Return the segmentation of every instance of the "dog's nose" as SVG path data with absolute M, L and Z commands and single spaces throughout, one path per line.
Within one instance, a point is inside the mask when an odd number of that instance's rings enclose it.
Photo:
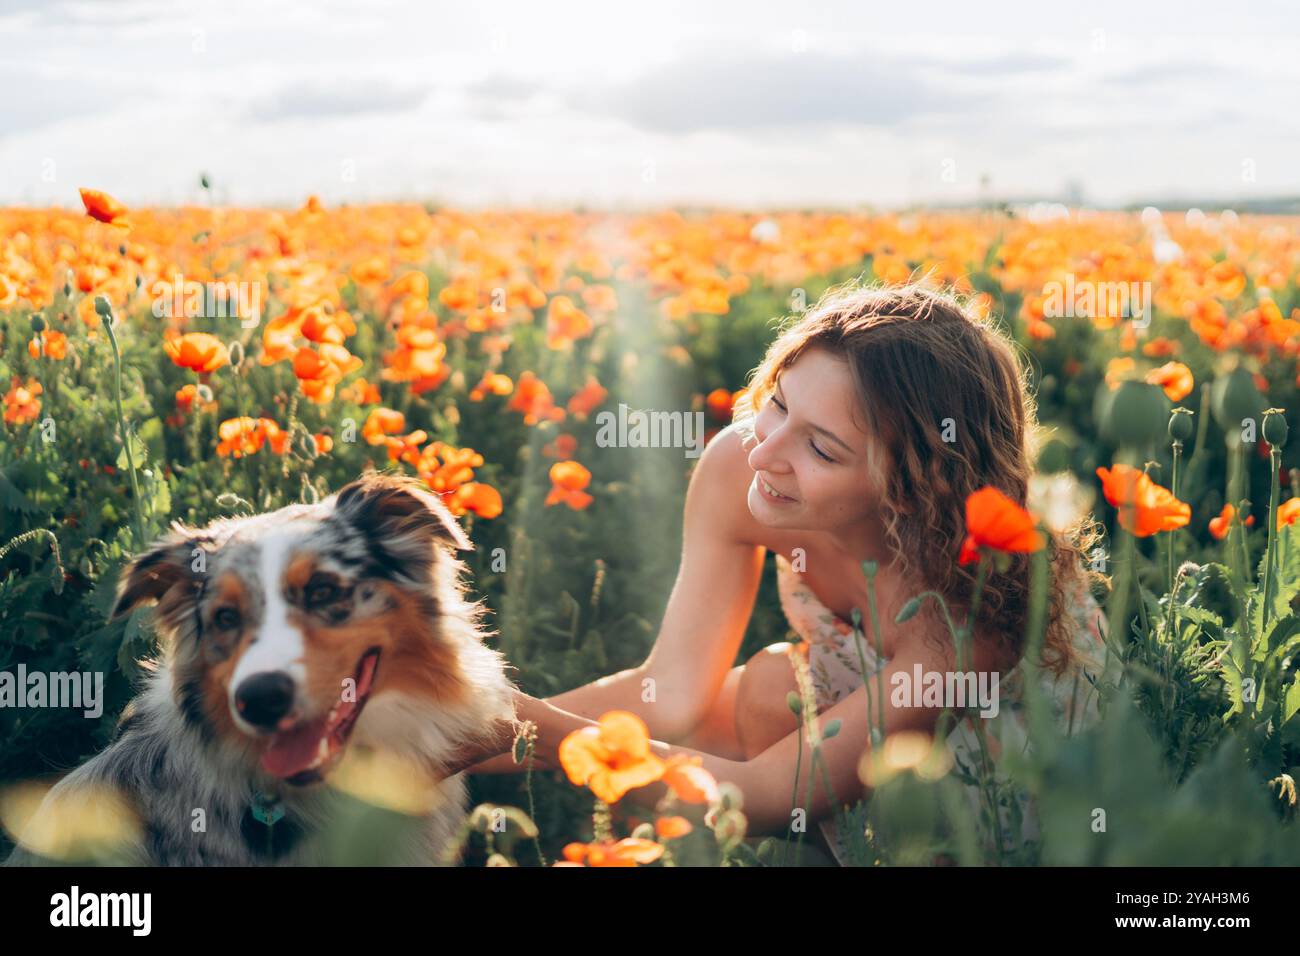
M 277 671 L 255 674 L 242 682 L 236 692 L 235 703 L 241 717 L 249 723 L 263 730 L 274 730 L 279 722 L 292 708 L 294 695 L 294 683 L 288 674 Z

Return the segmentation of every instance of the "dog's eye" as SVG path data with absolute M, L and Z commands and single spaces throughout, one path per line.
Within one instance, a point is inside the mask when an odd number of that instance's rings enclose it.
M 214 615 L 214 622 L 217 627 L 222 630 L 232 630 L 239 627 L 241 622 L 241 617 L 239 611 L 233 608 L 226 607 L 218 609 Z
M 337 586 L 329 582 L 321 581 L 311 583 L 308 587 L 306 593 L 306 602 L 308 606 L 316 607 L 331 603 L 339 598 L 341 591 Z

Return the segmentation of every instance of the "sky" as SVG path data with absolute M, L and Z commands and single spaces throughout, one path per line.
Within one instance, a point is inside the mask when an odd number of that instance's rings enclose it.
M 454 205 L 637 208 L 684 204 L 757 208 L 899 206 L 1034 196 L 1112 205 L 1189 196 L 1235 200 L 1300 194 L 1300 124 L 1298 117 L 1300 8 L 1282 2 L 1141 4 L 1132 2 L 881 3 L 659 2 L 448 2 L 249 0 L 0 0 L 0 204 L 76 205 L 79 185 L 103 189 L 130 205 L 196 203 L 200 172 L 210 175 L 218 203 L 296 205 L 311 193 L 330 203 L 417 199 Z

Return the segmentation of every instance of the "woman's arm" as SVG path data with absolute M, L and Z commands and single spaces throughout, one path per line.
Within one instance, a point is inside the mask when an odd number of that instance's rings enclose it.
M 840 720 L 840 731 L 820 746 L 826 772 L 813 767 L 806 737 L 801 744 L 802 727 L 750 760 L 736 761 L 652 739 L 651 750 L 664 761 L 674 756 L 699 757 L 702 765 L 717 781 L 733 783 L 740 791 L 749 835 L 781 835 L 788 832 L 794 808 L 803 808 L 809 823 L 827 817 L 833 809 L 824 781 L 828 777 L 838 804 L 850 804 L 867 796 L 869 789 L 859 776 L 859 764 L 870 748 L 866 690 L 860 687 L 816 718 L 823 729 L 831 720 Z M 911 678 L 918 663 L 924 671 L 946 671 L 955 667 L 950 648 L 926 642 L 918 632 L 905 641 L 883 671 L 884 703 L 884 728 L 887 735 L 909 730 L 932 733 L 942 708 L 893 705 L 893 675 L 901 673 Z M 540 767 L 558 769 L 558 745 L 568 733 L 597 723 L 557 708 L 551 703 L 521 694 L 516 704 L 519 720 L 530 720 L 539 728 L 535 758 Z M 628 792 L 623 802 L 652 808 L 667 792 L 666 784 L 658 782 Z M 976 644 L 972 666 L 976 671 L 997 670 L 996 657 L 986 644 Z M 878 711 L 877 682 L 872 679 L 873 714 Z M 797 796 L 792 804 L 796 763 L 800 764 Z
M 654 647 L 643 664 L 547 698 L 559 712 L 594 719 L 611 709 L 634 713 L 645 722 L 653 739 L 674 740 L 689 734 L 707 712 L 737 656 L 761 580 L 764 548 L 747 541 L 743 526 L 750 517 L 745 494 L 753 475 L 740 434 L 729 427 L 718 434 L 707 446 L 690 478 L 684 511 L 683 552 L 679 570 Z M 508 773 L 522 770 L 507 753 L 467 768 L 472 773 Z

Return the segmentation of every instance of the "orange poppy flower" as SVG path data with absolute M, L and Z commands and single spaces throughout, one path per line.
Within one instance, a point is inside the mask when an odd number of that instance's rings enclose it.
M 10 390 L 4 395 L 5 409 L 3 420 L 9 424 L 22 424 L 34 420 L 39 415 L 41 403 L 38 397 L 43 391 L 42 385 L 29 377 L 25 385 L 19 385 L 19 379 L 16 375 L 12 380 Z
M 1148 383 L 1161 386 L 1170 400 L 1174 402 L 1180 401 L 1192 392 L 1194 387 L 1194 380 L 1190 369 L 1182 363 L 1172 361 L 1147 373 L 1144 380 Z
M 1279 505 L 1277 513 L 1277 526 L 1278 530 L 1285 526 L 1293 524 L 1300 519 L 1300 498 L 1293 497 Z
M 590 317 L 575 305 L 568 296 L 557 296 L 551 300 L 547 312 L 547 346 L 552 349 L 561 348 L 571 345 L 573 341 L 590 335 L 593 329 Z
M 1219 516 L 1211 519 L 1208 526 L 1211 534 L 1216 540 L 1223 540 L 1228 534 L 1236 515 L 1236 508 L 1230 504 L 1225 504 Z M 1254 525 L 1254 516 L 1250 514 L 1244 523 L 1247 528 Z
M 673 839 L 682 837 L 692 832 L 693 828 L 691 824 L 686 818 L 679 816 L 668 816 L 658 818 L 655 823 L 655 829 L 658 836 L 663 839 Z
M 55 330 L 46 330 L 39 336 L 35 336 L 28 342 L 28 353 L 33 358 L 39 358 L 41 354 L 53 360 L 62 360 L 66 358 L 67 340 L 65 333 Z
M 592 843 L 570 843 L 563 848 L 564 861 L 557 861 L 556 866 L 567 866 L 633 867 L 639 864 L 650 863 L 660 858 L 665 848 L 657 842 L 629 837 L 616 842 Z
M 1100 466 L 1096 471 L 1103 483 L 1103 492 L 1108 503 L 1117 508 L 1121 526 L 1139 537 L 1146 537 L 1159 532 L 1172 530 L 1188 525 L 1191 510 L 1188 504 L 1175 498 L 1169 490 L 1154 483 L 1143 470 L 1117 462 L 1110 470 Z
M 587 380 L 583 387 L 571 397 L 566 406 L 568 413 L 584 420 L 592 411 L 604 402 L 608 395 L 608 391 L 602 386 L 594 376 L 589 375 Z
M 218 427 L 219 443 L 217 447 L 217 455 L 224 457 L 232 456 L 237 458 L 256 453 L 264 444 L 266 437 L 265 431 L 261 426 L 261 420 L 244 416 L 239 418 L 224 420 Z
M 489 393 L 501 396 L 508 395 L 513 391 L 514 385 L 509 376 L 500 373 L 486 372 L 480 381 L 469 393 L 470 401 L 481 401 L 485 395 Z
M 735 401 L 739 398 L 742 392 L 734 392 L 725 388 L 717 388 L 710 392 L 706 399 L 706 405 L 710 413 L 717 421 L 731 421 Z
M 545 507 L 563 502 L 574 510 L 583 510 L 593 501 L 593 497 L 583 490 L 590 484 L 591 473 L 578 462 L 569 460 L 555 463 L 551 468 L 549 473 L 553 486 L 544 503 Z
M 603 714 L 595 727 L 585 727 L 569 734 L 561 741 L 558 750 L 559 760 L 570 781 L 577 786 L 588 786 L 596 797 L 606 803 L 616 803 L 630 790 L 660 780 L 666 764 L 651 751 L 649 732 L 643 720 L 631 712 L 614 710 Z
M 359 378 L 348 386 L 339 391 L 340 397 L 348 401 L 352 401 L 359 405 L 378 404 L 382 399 L 377 385 L 370 383 L 364 378 Z
M 551 442 L 543 446 L 542 453 L 545 457 L 564 459 L 571 459 L 576 452 L 578 447 L 578 440 L 574 435 L 567 433 L 561 433 Z
M 122 228 L 128 228 L 130 224 L 125 217 L 128 211 L 126 207 L 107 193 L 97 190 L 80 188 L 79 192 L 87 214 L 98 221 Z
M 191 411 L 197 405 L 201 411 L 209 412 L 217 409 L 217 403 L 213 401 L 202 402 L 198 386 L 190 382 L 175 393 L 175 400 L 178 410 L 185 412 Z
M 981 547 L 1002 552 L 1033 552 L 1045 547 L 1045 540 L 1034 519 L 1028 512 L 996 488 L 989 486 L 980 489 L 968 496 L 966 503 L 966 518 L 967 534 L 963 542 L 959 557 L 960 565 L 979 561 Z
M 1236 298 L 1244 291 L 1246 283 L 1246 276 L 1236 265 L 1225 260 L 1217 263 L 1206 272 L 1205 279 L 1205 287 L 1210 293 L 1218 298 L 1230 300 Z
M 440 441 L 435 441 L 423 450 L 416 465 L 417 472 L 430 488 L 445 497 L 456 491 L 461 485 L 471 482 L 474 476 L 473 469 L 482 465 L 484 461 L 483 457 L 471 448 L 457 448 Z
M 469 482 L 459 486 L 450 496 L 448 501 L 449 509 L 457 515 L 470 511 L 485 519 L 495 518 L 502 513 L 503 505 L 500 493 L 490 485 L 478 482 Z
M 532 425 L 544 418 L 554 421 L 564 420 L 566 413 L 564 409 L 556 407 L 552 394 L 546 384 L 533 371 L 524 371 L 517 380 L 514 394 L 507 406 L 508 410 L 524 412 L 524 424 Z
M 662 779 L 679 801 L 694 804 L 714 804 L 721 798 L 718 785 L 713 775 L 702 766 L 702 758 L 698 756 L 675 755 L 667 761 Z
M 176 365 L 201 373 L 209 373 L 229 364 L 229 353 L 226 346 L 213 334 L 192 331 L 163 342 L 163 349 Z
M 1135 360 L 1128 356 L 1117 356 L 1108 361 L 1105 374 L 1105 380 L 1110 390 L 1116 390 L 1135 368 L 1136 364 Z
M 362 435 L 368 444 L 374 445 L 385 444 L 387 435 L 402 432 L 405 428 L 405 417 L 401 412 L 391 409 L 382 407 L 371 410 L 362 428 Z

